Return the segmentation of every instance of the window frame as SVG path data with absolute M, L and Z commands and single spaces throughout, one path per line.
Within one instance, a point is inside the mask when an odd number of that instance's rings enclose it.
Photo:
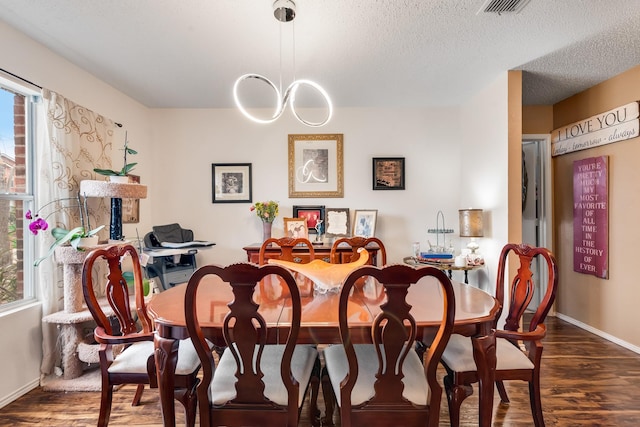
M 35 205 L 35 154 L 37 147 L 36 134 L 37 116 L 37 104 L 41 102 L 41 96 L 38 88 L 34 86 L 20 81 L 13 76 L 0 71 L 0 88 L 9 92 L 25 96 L 25 179 L 24 192 L 16 193 L 0 192 L 0 200 L 21 201 L 24 213 L 29 209 L 33 210 Z M 36 243 L 28 229 L 28 222 L 23 218 L 22 236 L 17 236 L 18 241 L 22 240 L 22 270 L 18 270 L 17 275 L 22 271 L 23 293 L 22 298 L 14 301 L 0 304 L 0 315 L 13 311 L 18 308 L 30 305 L 38 300 L 38 295 L 36 283 L 36 273 L 34 265 L 35 247 Z

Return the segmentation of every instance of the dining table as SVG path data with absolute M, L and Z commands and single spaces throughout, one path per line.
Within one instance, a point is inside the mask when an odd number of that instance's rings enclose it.
M 495 337 L 492 331 L 492 326 L 500 307 L 498 301 L 494 297 L 480 289 L 452 280 L 456 306 L 454 332 L 467 336 L 472 340 L 479 379 L 479 426 L 490 426 L 492 421 L 494 377 L 496 363 L 495 350 Z M 179 340 L 189 338 L 186 326 L 184 301 L 187 284 L 181 284 L 153 296 L 147 308 L 155 324 L 155 353 L 159 390 L 164 426 L 175 426 L 175 418 L 173 378 L 177 359 Z M 312 281 L 302 274 L 294 274 L 300 291 L 302 306 L 302 314 L 298 342 L 302 344 L 332 344 L 341 343 L 338 322 L 338 310 L 339 292 L 320 293 L 316 290 Z M 203 278 L 197 294 L 197 313 L 200 325 L 214 345 L 224 347 L 225 343 L 221 332 L 225 316 L 229 311 L 228 305 L 233 299 L 231 287 L 216 276 L 210 275 Z M 290 313 L 290 297 L 276 276 L 266 276 L 255 288 L 254 299 L 268 327 L 268 341 L 272 343 L 283 343 L 288 333 Z M 371 278 L 356 287 L 349 300 L 348 309 L 352 339 L 356 342 L 371 343 L 371 325 L 386 299 L 383 286 Z M 442 321 L 442 295 L 439 286 L 431 286 L 421 283 L 426 280 L 437 280 L 432 277 L 426 277 L 409 288 L 407 299 L 418 328 L 418 341 L 429 343 Z

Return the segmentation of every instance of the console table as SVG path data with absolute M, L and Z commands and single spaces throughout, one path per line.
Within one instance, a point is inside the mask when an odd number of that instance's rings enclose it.
M 247 252 L 247 261 L 258 264 L 259 260 L 259 253 L 262 243 L 254 243 L 242 248 Z M 314 249 L 315 259 L 320 259 L 326 262 L 330 262 L 331 245 L 313 245 Z M 336 251 L 339 255 L 340 263 L 350 262 L 353 252 L 351 246 L 345 245 L 340 245 Z M 309 252 L 307 246 L 300 246 L 293 249 L 294 254 L 296 255 L 295 262 L 309 262 Z M 377 254 L 379 250 L 378 246 L 374 244 L 370 244 L 365 247 L 370 256 L 369 263 L 373 265 L 377 265 Z M 280 253 L 279 247 L 274 245 L 273 247 L 268 247 L 265 252 L 265 258 L 276 258 Z

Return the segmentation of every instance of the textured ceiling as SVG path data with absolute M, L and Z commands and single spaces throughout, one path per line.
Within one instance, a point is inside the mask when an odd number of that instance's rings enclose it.
M 314 79 L 328 91 L 337 107 L 402 107 L 458 105 L 497 78 L 504 70 L 524 69 L 524 104 L 552 104 L 640 63 L 640 0 L 531 0 L 520 14 L 478 14 L 485 0 L 297 0 L 297 15 L 292 24 L 280 24 L 272 15 L 272 0 L 0 0 L 0 19 L 147 106 L 165 108 L 225 108 L 233 106 L 232 87 L 236 77 L 246 73 L 259 73 L 286 87 L 294 77 Z M 250 107 L 266 107 L 274 102 L 269 93 L 251 85 L 244 94 Z M 312 93 L 302 94 L 301 104 L 312 105 Z

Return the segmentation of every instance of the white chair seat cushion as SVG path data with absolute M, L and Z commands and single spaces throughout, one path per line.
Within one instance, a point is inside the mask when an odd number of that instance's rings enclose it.
M 354 347 L 358 364 L 358 376 L 351 394 L 351 405 L 360 405 L 374 396 L 374 390 L 375 376 L 378 371 L 378 361 L 376 352 L 372 344 L 356 344 Z M 404 375 L 402 381 L 404 385 L 403 397 L 417 405 L 426 405 L 429 399 L 430 391 L 424 372 L 424 365 L 415 351 L 410 350 L 404 362 L 402 371 Z M 340 393 L 340 383 L 346 377 L 348 370 L 348 363 L 343 345 L 332 345 L 324 349 L 324 357 L 327 370 L 339 406 L 341 404 Z
M 264 394 L 271 401 L 282 406 L 288 406 L 288 394 L 281 377 L 281 372 L 280 368 L 285 346 L 281 345 L 266 345 L 263 350 L 261 362 L 261 369 L 264 375 L 262 379 L 265 385 Z M 216 405 L 221 405 L 235 398 L 236 394 L 235 384 L 238 380 L 235 376 L 236 370 L 236 362 L 231 351 L 226 348 L 219 362 L 209 389 L 209 397 L 211 402 Z M 310 345 L 297 345 L 294 350 L 291 363 L 291 369 L 293 376 L 299 385 L 299 392 L 298 407 L 302 406 L 305 394 L 318 353 L 315 347 Z
M 109 373 L 147 373 L 147 359 L 154 356 L 154 341 L 145 341 L 132 344 L 119 354 L 108 369 Z M 188 375 L 200 367 L 200 361 L 196 352 L 190 339 L 185 339 L 179 341 L 178 358 L 176 372 L 177 375 Z
M 455 334 L 451 336 L 443 354 L 441 360 L 455 372 L 467 372 L 476 371 L 477 369 L 473 356 L 473 350 L 471 338 Z M 512 344 L 508 340 L 501 338 L 496 338 L 496 357 L 497 359 L 496 370 L 533 369 L 534 365 L 528 357 L 519 349 Z

